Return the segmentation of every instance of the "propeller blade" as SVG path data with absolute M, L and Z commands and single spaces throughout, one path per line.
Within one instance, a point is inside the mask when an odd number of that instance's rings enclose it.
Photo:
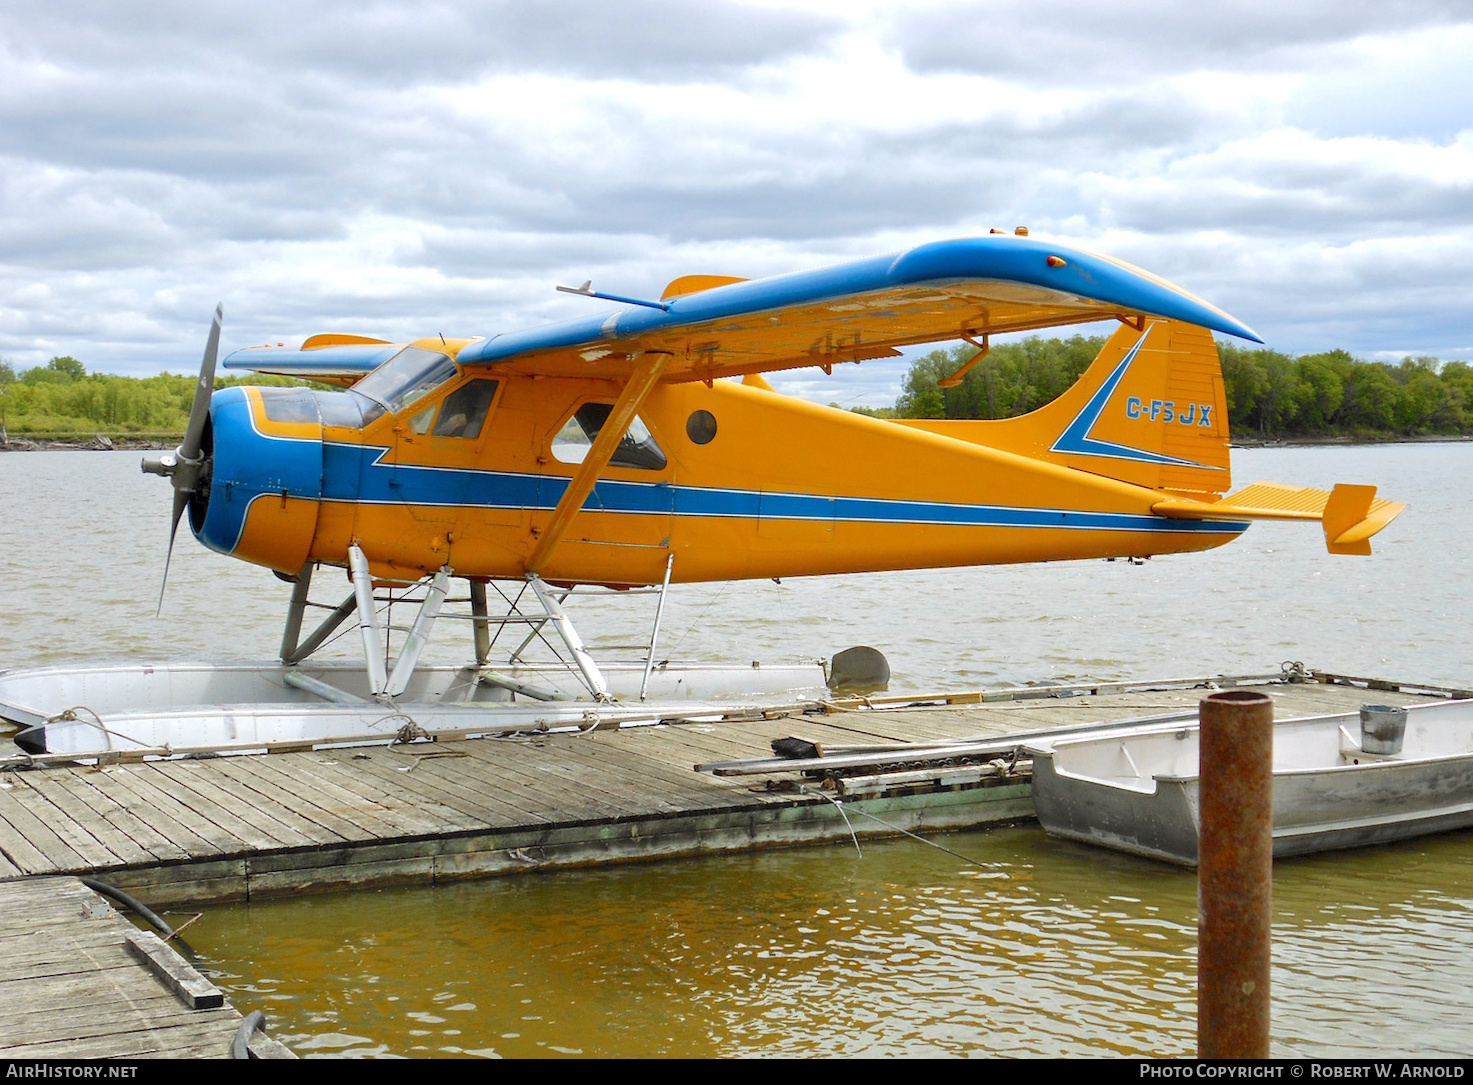
M 217 305 L 202 361 L 199 378 L 186 429 L 184 441 L 179 450 L 181 458 L 187 461 L 198 461 L 214 382 L 218 349 L 223 319 L 223 303 Z
M 201 364 L 199 377 L 183 441 L 174 454 L 144 459 L 143 471 L 170 477 L 173 489 L 173 506 L 166 559 L 156 614 L 156 618 L 161 612 L 178 524 L 197 486 L 203 462 L 202 447 L 212 394 L 223 319 L 223 303 L 217 305 Z
M 166 555 L 166 560 L 161 583 L 160 593 L 156 609 L 156 618 L 160 616 L 167 583 L 168 574 L 172 557 L 172 551 L 177 533 L 177 527 L 183 513 L 188 504 L 190 494 L 177 490 L 174 492 L 173 508 Z

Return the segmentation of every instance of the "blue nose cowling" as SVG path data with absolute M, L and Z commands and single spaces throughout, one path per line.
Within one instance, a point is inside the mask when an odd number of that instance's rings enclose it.
M 212 549 L 294 573 L 307 558 L 315 529 L 316 515 L 302 516 L 300 503 L 288 510 L 288 497 L 312 501 L 314 510 L 322 495 L 323 449 L 321 420 L 307 389 L 259 389 L 255 394 L 282 395 L 293 436 L 276 436 L 264 431 L 254 413 L 259 408 L 245 387 L 232 387 L 215 392 L 211 402 L 210 467 L 207 499 L 198 520 L 191 509 L 191 527 L 199 541 Z M 248 520 L 270 540 L 269 554 L 243 553 L 241 548 Z M 303 422 L 314 436 L 301 436 Z M 273 428 L 268 418 L 264 427 Z

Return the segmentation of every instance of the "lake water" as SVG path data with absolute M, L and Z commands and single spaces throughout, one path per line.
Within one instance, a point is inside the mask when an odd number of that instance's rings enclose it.
M 1189 873 L 1049 840 L 1033 828 L 945 836 L 965 860 L 911 841 L 813 849 L 211 909 L 188 933 L 237 1007 L 265 1009 L 274 1033 L 304 1054 L 449 1055 L 1188 1055 L 1195 1047 L 1195 878 Z M 1336 481 L 1371 482 L 1410 506 L 1361 559 L 1329 557 L 1317 526 L 1261 524 L 1221 550 L 1132 564 L 1092 562 L 676 588 L 666 609 L 662 656 L 770 660 L 830 654 L 851 644 L 871 643 L 890 656 L 897 689 L 920 690 L 1059 680 L 1274 672 L 1286 659 L 1341 673 L 1470 685 L 1473 582 L 1473 443 L 1236 451 L 1234 476 L 1327 487 Z M 167 531 L 168 488 L 138 473 L 136 454 L 50 452 L 0 455 L 0 668 L 79 658 L 266 658 L 276 650 L 288 589 L 268 575 L 179 539 L 161 618 L 154 615 Z M 1459 833 L 1405 845 L 1280 863 L 1275 868 L 1273 1028 L 1275 1055 L 1468 1055 L 1473 968 L 1473 834 Z M 572 612 L 593 648 L 631 641 L 650 616 L 646 601 L 586 599 Z

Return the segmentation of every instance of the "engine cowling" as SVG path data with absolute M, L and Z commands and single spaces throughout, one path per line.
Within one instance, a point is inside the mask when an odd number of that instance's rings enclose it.
M 307 560 L 316 530 L 323 491 L 323 424 L 316 393 L 306 388 L 235 387 L 220 390 L 212 397 L 209 424 L 203 450 L 207 462 L 189 506 L 190 526 L 197 538 L 211 549 L 294 575 Z

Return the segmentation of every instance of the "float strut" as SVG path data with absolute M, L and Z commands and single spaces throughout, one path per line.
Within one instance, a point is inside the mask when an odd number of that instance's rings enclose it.
M 297 647 L 289 657 L 283 657 L 283 662 L 292 665 L 299 663 L 311 656 L 321 645 L 353 612 L 357 606 L 356 594 L 349 594 L 322 622 L 316 631 Z
M 359 617 L 359 628 L 364 650 L 372 694 L 377 697 L 385 693 L 388 685 L 387 669 L 384 646 L 380 640 L 373 591 L 373 583 L 366 557 L 356 543 L 348 548 L 350 571 Z
M 673 566 L 674 554 L 670 553 L 667 557 L 667 561 L 663 581 L 659 592 L 648 652 L 642 679 L 639 696 L 641 703 L 646 699 L 648 686 L 654 662 L 656 645 L 662 618 L 666 592 L 667 592 Z
M 313 570 L 313 563 L 309 560 L 302 567 L 293 586 L 280 652 L 280 659 L 285 663 L 291 663 L 298 648 L 303 616 L 308 600 Z
M 434 576 L 387 682 L 385 691 L 389 697 L 396 697 L 404 692 L 419 658 L 427 642 L 435 620 L 448 593 L 451 571 L 449 566 L 443 566 Z
M 570 651 L 587 687 L 597 700 L 602 702 L 611 700 L 606 682 L 595 662 L 584 647 L 573 625 L 544 581 L 536 573 L 528 573 L 527 580 L 557 631 Z
M 476 663 L 478 667 L 484 667 L 490 655 L 491 641 L 486 587 L 485 582 L 470 580 L 469 588 L 472 611 Z

